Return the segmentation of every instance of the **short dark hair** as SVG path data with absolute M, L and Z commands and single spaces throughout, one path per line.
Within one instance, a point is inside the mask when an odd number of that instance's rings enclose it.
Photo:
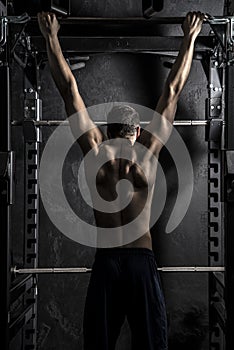
M 111 137 L 115 137 L 118 135 L 124 137 L 127 135 L 133 135 L 136 131 L 136 127 L 139 126 L 140 122 L 140 118 L 138 112 L 133 108 L 127 105 L 121 105 L 117 106 L 114 106 L 110 111 L 107 116 L 107 130 L 109 133 Z

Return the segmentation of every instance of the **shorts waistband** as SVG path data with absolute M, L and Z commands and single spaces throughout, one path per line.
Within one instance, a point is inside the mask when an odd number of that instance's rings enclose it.
M 151 249 L 147 248 L 98 248 L 96 251 L 96 256 L 122 255 L 145 255 L 154 256 L 154 252 Z

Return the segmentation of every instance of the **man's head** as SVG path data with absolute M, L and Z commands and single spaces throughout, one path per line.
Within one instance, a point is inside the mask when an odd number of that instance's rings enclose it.
M 133 144 L 136 140 L 136 139 L 140 134 L 140 118 L 138 112 L 133 108 L 127 105 L 122 105 L 120 106 L 114 106 L 108 114 L 107 117 L 107 133 L 109 138 L 113 138 L 120 137 L 129 139 Z

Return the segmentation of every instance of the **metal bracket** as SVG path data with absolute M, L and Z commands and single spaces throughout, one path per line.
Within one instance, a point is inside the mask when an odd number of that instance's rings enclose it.
M 208 141 L 219 142 L 221 141 L 221 138 L 223 129 L 223 125 L 224 123 L 222 119 L 212 119 L 208 125 Z
M 5 7 L 1 0 L 0 3 L 0 25 L 1 29 L 0 36 L 0 53 L 4 50 L 1 47 L 5 45 L 6 41 L 7 31 L 7 24 L 6 17 L 3 17 L 7 15 L 7 11 L 6 6 Z
M 0 20 L 1 31 L 0 40 L 0 47 L 2 47 L 6 44 L 7 34 L 7 23 L 8 21 L 6 17 L 1 17 Z
M 220 117 L 222 110 L 222 101 L 221 97 L 217 97 L 213 98 L 210 98 L 207 100 L 208 106 L 207 106 L 209 113 L 210 118 L 216 118 Z
M 210 147 L 217 148 L 223 147 L 224 141 L 225 122 L 224 119 L 224 77 L 225 67 L 223 66 L 220 67 L 217 57 L 217 53 L 210 57 L 209 58 L 209 66 L 208 79 L 209 83 L 208 88 L 208 98 L 206 101 L 206 113 L 208 121 L 207 128 L 206 126 L 205 140 L 211 142 Z
M 229 42 L 232 46 L 234 43 L 234 17 L 229 17 L 229 26 L 228 30 L 229 38 Z
M 24 112 L 24 116 L 25 118 L 23 122 L 23 131 L 25 142 L 29 143 L 32 142 L 38 142 L 39 139 L 40 141 L 40 132 L 39 128 L 36 128 L 34 121 L 39 121 L 41 120 L 42 112 L 42 101 L 39 97 L 37 92 L 34 89 L 30 88 L 29 89 L 25 89 Z
M 69 66 L 72 71 L 78 70 L 84 68 L 86 65 L 86 61 L 90 60 L 89 59 L 89 56 L 76 56 L 72 57 L 66 58 L 66 60 Z
M 24 110 L 24 117 L 27 119 L 32 119 L 37 120 L 37 121 L 41 119 L 42 111 L 42 101 L 39 97 L 37 92 L 34 89 L 30 88 L 25 90 Z

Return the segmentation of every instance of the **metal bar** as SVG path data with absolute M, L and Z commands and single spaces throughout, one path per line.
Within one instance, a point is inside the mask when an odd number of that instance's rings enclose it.
M 151 23 L 158 24 L 182 24 L 185 18 L 186 17 L 157 17 L 153 18 L 149 21 L 150 20 L 140 17 L 135 17 L 121 18 L 115 17 L 117 18 L 99 17 L 70 17 L 66 18 L 62 18 L 60 21 L 61 24 L 66 24 L 70 23 L 74 24 L 85 23 L 98 23 L 96 22 L 103 23 L 111 24 L 113 23 L 124 24 L 128 23 L 130 26 L 133 21 L 135 25 L 137 23 L 142 23 L 147 24 L 151 22 Z M 32 17 L 32 20 L 36 21 L 36 17 Z
M 132 23 L 137 24 L 143 24 L 147 25 L 151 24 L 162 24 L 166 25 L 177 24 L 182 24 L 186 17 L 155 17 L 149 20 L 142 17 L 111 17 L 113 18 L 105 17 L 70 17 L 60 19 L 60 24 L 74 24 L 80 26 L 85 25 L 83 24 L 90 25 L 96 25 L 102 23 L 109 25 L 116 24 L 121 25 L 123 24 L 131 26 Z M 213 24 L 220 23 L 224 24 L 228 22 L 230 17 L 216 16 L 217 17 L 212 17 L 204 20 L 203 24 Z M 33 23 L 37 22 L 37 17 L 31 15 L 31 22 Z
M 77 267 L 73 268 L 39 268 L 25 269 L 21 269 L 13 268 L 12 271 L 15 274 L 45 274 L 50 273 L 48 274 L 61 273 L 85 273 L 90 272 L 93 270 L 90 268 L 83 267 L 75 268 Z M 164 272 L 224 272 L 225 270 L 226 269 L 222 266 L 212 267 L 190 266 L 192 267 L 159 267 L 158 270 Z
M 53 273 L 85 273 L 90 272 L 93 270 L 90 268 L 80 267 L 82 268 L 33 268 L 19 269 L 15 268 L 11 271 L 15 274 L 42 274 Z
M 110 28 L 105 38 L 97 33 L 92 36 L 82 36 L 80 35 L 67 37 L 60 35 L 60 41 L 63 52 L 72 53 L 97 53 L 106 52 L 104 53 L 120 52 L 135 53 L 143 51 L 179 51 L 183 37 L 164 37 L 156 36 L 152 32 L 150 37 L 148 32 L 147 34 L 141 36 L 137 36 L 133 33 L 130 35 L 116 34 L 116 36 L 110 36 L 111 31 Z M 210 36 L 201 36 L 196 40 L 195 47 L 195 52 L 206 52 L 214 50 L 214 38 Z M 37 52 L 46 53 L 46 49 L 45 40 L 40 36 L 31 36 L 31 43 Z M 73 32 L 73 28 L 69 33 Z
M 58 14 L 67 16 L 69 11 L 66 9 L 62 8 L 62 7 L 57 5 L 51 4 L 51 11 L 52 11 Z
M 210 122 L 206 120 L 177 120 L 175 121 L 174 121 L 173 125 L 178 126 L 205 126 Z M 57 126 L 61 125 L 68 126 L 69 124 L 68 120 L 42 120 L 38 121 L 33 121 L 34 125 L 39 127 L 42 126 Z M 23 122 L 22 121 L 18 121 L 14 120 L 16 121 L 12 121 L 11 125 L 14 126 L 22 126 L 23 124 Z M 106 121 L 102 120 L 104 121 L 92 121 L 97 125 L 106 125 Z M 149 121 L 141 121 L 140 124 L 143 125 L 147 125 L 151 122 Z
M 224 266 L 210 267 L 208 266 L 204 267 L 198 266 L 194 266 L 192 267 L 166 267 L 158 268 L 159 271 L 166 272 L 223 272 L 225 271 L 225 267 Z

